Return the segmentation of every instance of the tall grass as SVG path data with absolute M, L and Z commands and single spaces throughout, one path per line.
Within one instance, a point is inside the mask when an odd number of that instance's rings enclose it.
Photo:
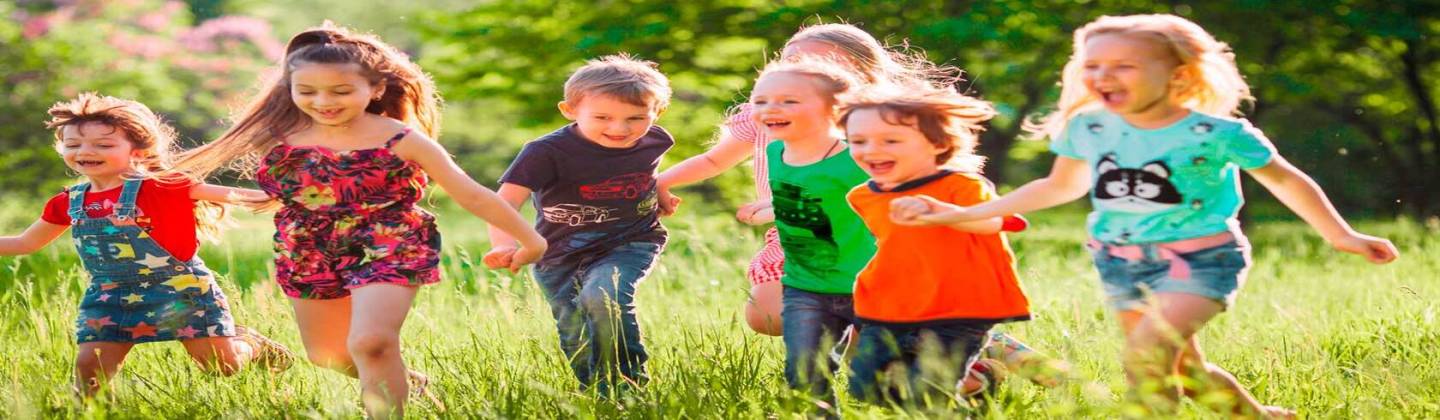
M 447 411 L 416 400 L 410 414 L 428 417 L 567 418 L 578 417 L 670 418 L 789 418 L 801 416 L 810 403 L 786 389 L 782 376 L 783 348 L 778 339 L 749 334 L 738 311 L 749 287 L 742 274 L 760 234 L 721 216 L 683 215 L 667 221 L 672 239 L 659 264 L 639 290 L 640 318 L 651 357 L 649 386 L 615 401 L 580 392 L 560 354 L 551 315 L 530 276 L 483 270 L 477 259 L 487 250 L 481 222 L 448 209 L 442 219 L 445 282 L 422 291 L 402 335 L 407 364 L 430 375 Z M 1379 418 L 1440 417 L 1440 323 L 1435 319 L 1440 295 L 1440 227 L 1403 220 L 1362 224 L 1364 230 L 1394 238 L 1405 257 L 1393 265 L 1375 266 L 1331 250 L 1301 223 L 1276 222 L 1250 227 L 1257 263 L 1237 305 L 1200 334 L 1208 358 L 1231 370 L 1265 402 L 1294 407 L 1310 418 Z M 255 370 L 224 378 L 200 373 L 175 343 L 138 345 L 105 400 L 78 404 L 70 391 L 74 355 L 73 320 L 86 281 L 65 238 L 35 255 L 0 258 L 0 417 L 186 418 L 197 417 L 354 417 L 360 414 L 356 381 L 304 363 L 276 376 Z M 1001 327 L 1037 348 L 1070 361 L 1089 382 L 1045 390 L 1018 380 L 1008 381 L 989 404 L 970 414 L 990 418 L 1079 417 L 1112 418 L 1123 414 L 1124 381 L 1118 363 L 1120 341 L 1114 319 L 1103 309 L 1095 273 L 1081 247 L 1080 215 L 1040 213 L 1032 230 L 1012 237 L 1036 320 Z M 250 215 L 219 244 L 203 244 L 201 255 L 220 274 L 239 322 L 259 329 L 302 353 L 289 305 L 271 280 L 269 219 Z M 0 206 L 0 232 L 13 235 L 31 222 L 36 205 L 7 203 Z M 843 401 L 845 413 L 864 417 L 949 416 L 955 412 L 910 412 Z M 1217 417 L 1203 406 L 1189 402 L 1181 408 L 1185 416 Z

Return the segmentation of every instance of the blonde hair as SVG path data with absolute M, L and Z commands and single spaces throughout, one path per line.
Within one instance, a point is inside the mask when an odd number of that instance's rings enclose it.
M 65 127 L 80 127 L 92 123 L 103 125 L 123 134 L 135 152 L 141 153 L 138 157 L 132 157 L 130 161 L 134 174 L 126 174 L 126 178 L 141 179 L 154 177 L 163 182 L 186 183 L 186 179 L 165 175 L 172 165 L 176 151 L 177 131 L 146 106 L 136 101 L 101 95 L 86 91 L 72 100 L 57 102 L 47 112 L 50 118 L 46 123 L 47 129 L 53 129 L 57 151 L 64 152 L 61 148 Z M 226 223 L 225 206 L 208 202 L 197 202 L 196 209 L 197 232 L 199 237 L 215 242 Z
M 844 53 L 842 62 L 865 84 L 915 85 L 936 88 L 950 86 L 959 79 L 959 70 L 952 66 L 939 66 L 926 59 L 921 51 L 913 51 L 904 43 L 897 49 L 889 48 L 867 32 L 853 25 L 845 23 L 828 23 L 803 27 L 786 42 L 785 47 L 804 42 L 819 42 L 833 46 Z
M 590 60 L 569 77 L 564 86 L 564 101 L 571 106 L 577 106 L 584 97 L 593 95 L 606 96 L 631 105 L 648 107 L 654 110 L 662 110 L 668 107 L 672 92 L 667 77 L 657 70 L 657 64 L 650 61 L 640 60 L 623 53 L 615 55 L 609 55 Z
M 983 123 L 995 117 L 997 112 L 989 102 L 959 93 L 953 89 L 932 89 L 921 91 L 901 89 L 894 86 L 879 86 L 862 90 L 845 97 L 838 124 L 844 129 L 851 115 L 860 110 L 875 110 L 886 123 L 916 128 L 932 145 L 946 150 L 936 156 L 936 163 L 954 168 L 963 172 L 980 173 L 986 158 L 975 153 L 979 140 L 979 133 L 984 130 Z
M 1249 87 L 1235 64 L 1233 53 L 1228 45 L 1216 39 L 1197 24 L 1177 16 L 1166 14 L 1104 16 L 1074 31 L 1073 54 L 1063 69 L 1061 82 L 1062 92 L 1056 110 L 1034 122 L 1026 123 L 1026 129 L 1036 137 L 1057 138 L 1065 129 L 1068 120 L 1078 114 L 1102 106 L 1083 84 L 1085 44 L 1095 36 L 1112 34 L 1131 36 L 1155 42 L 1173 55 L 1178 63 L 1177 70 L 1188 76 L 1184 85 L 1170 91 L 1171 98 L 1186 108 L 1214 115 L 1238 115 L 1240 104 L 1253 100 Z
M 285 137 L 309 126 L 313 121 L 295 105 L 291 95 L 290 76 L 302 63 L 357 64 L 363 76 L 376 85 L 384 85 L 383 96 L 367 105 L 365 112 L 385 116 L 413 125 L 433 139 L 438 137 L 440 126 L 440 100 L 433 81 L 404 53 L 372 35 L 355 33 L 326 21 L 324 25 L 301 32 L 290 39 L 276 76 L 266 83 L 269 87 L 252 101 L 234 120 L 234 125 L 214 141 L 184 153 L 177 162 L 173 171 L 199 182 L 215 170 L 228 166 L 250 176 L 259 154 L 272 148 Z
M 853 72 L 845 65 L 831 57 L 801 57 L 797 58 L 770 61 L 761 71 L 757 80 L 771 74 L 786 73 L 807 77 L 829 104 L 838 106 L 840 102 L 840 96 L 860 85 Z

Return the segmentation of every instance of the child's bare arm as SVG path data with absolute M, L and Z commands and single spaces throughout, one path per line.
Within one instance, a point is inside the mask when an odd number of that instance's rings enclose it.
M 513 270 L 518 270 L 519 266 L 538 260 L 546 248 L 546 241 L 521 216 L 513 206 L 494 192 L 475 181 L 460 168 L 438 143 L 412 131 L 407 138 L 394 146 L 396 153 L 402 158 L 415 162 L 435 183 L 452 196 L 455 201 L 468 211 L 507 234 L 521 245 L 509 267 Z
M 1277 154 L 1268 165 L 1247 171 L 1283 203 L 1319 232 L 1325 240 L 1341 251 L 1362 255 L 1375 264 L 1383 264 L 1398 258 L 1399 254 L 1394 245 L 1386 239 L 1370 236 L 1354 231 L 1333 206 L 1319 186 L 1307 175 Z
M 1057 156 L 1047 177 L 1030 182 L 1012 192 L 992 201 L 966 208 L 956 206 L 922 216 L 926 220 L 941 224 L 993 218 L 1013 214 L 1021 214 L 1052 207 L 1084 197 L 1090 190 L 1090 170 L 1085 161 L 1061 156 Z
M 492 268 L 509 267 L 509 260 L 517 249 L 517 242 L 513 237 L 492 224 L 488 229 L 492 249 L 485 257 L 486 264 Z M 523 206 L 525 201 L 531 194 L 531 189 L 511 183 L 502 183 L 497 193 L 501 200 L 518 212 Z
M 945 202 L 924 194 L 897 198 L 891 201 L 890 217 L 893 222 L 903 225 L 945 225 L 955 230 L 969 233 L 982 234 L 992 234 L 1002 231 L 1003 217 L 993 217 L 975 220 L 952 222 L 941 222 L 933 219 L 932 215 L 939 213 L 952 212 L 962 208 L 954 204 Z
M 223 204 L 237 205 L 255 212 L 273 210 L 280 206 L 264 192 L 259 190 L 224 186 L 204 183 L 192 185 L 189 192 L 191 200 L 205 201 Z
M 659 188 L 666 189 L 671 187 L 691 184 L 712 178 L 738 165 L 753 154 L 754 146 L 729 134 L 722 134 L 719 140 L 713 147 L 699 155 L 694 156 L 662 172 L 657 178 Z
M 19 235 L 0 237 L 0 256 L 24 255 L 38 251 L 53 241 L 66 231 L 69 226 L 53 224 L 42 220 L 38 220 Z

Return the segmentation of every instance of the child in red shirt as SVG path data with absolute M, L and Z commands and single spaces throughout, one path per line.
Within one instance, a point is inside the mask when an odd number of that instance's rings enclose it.
M 853 159 L 872 179 L 849 192 L 847 199 L 877 240 L 877 253 L 857 277 L 854 293 L 854 311 L 861 324 L 857 353 L 851 363 L 850 393 L 860 400 L 946 400 L 915 397 L 933 390 L 933 383 L 959 384 L 984 347 L 994 324 L 1029 319 L 1028 302 L 1018 283 L 1013 255 L 1002 233 L 1003 217 L 949 225 L 925 225 L 913 217 L 935 201 L 969 205 L 990 199 L 994 189 L 978 174 L 982 158 L 973 154 L 981 123 L 995 115 L 990 104 L 949 90 L 893 92 L 877 87 L 847 102 L 840 121 L 849 139 Z M 901 383 L 884 383 L 885 371 L 905 363 L 909 380 Z
M 283 346 L 234 323 L 226 298 L 203 261 L 196 257 L 197 232 L 215 233 L 215 220 L 196 218 L 197 200 L 222 203 L 234 200 L 265 200 L 262 192 L 204 184 L 157 181 L 146 177 L 168 168 L 175 133 L 144 105 L 132 101 L 86 93 L 71 101 L 53 105 L 47 127 L 55 129 L 56 147 L 67 166 L 88 180 L 50 199 L 40 219 L 19 236 L 0 237 L 0 255 L 22 255 L 37 251 L 70 229 L 77 251 L 91 281 L 80 304 L 76 336 L 79 348 L 76 363 L 76 388 L 85 395 L 92 395 L 115 373 L 134 344 L 178 340 L 201 367 L 227 376 L 253 360 L 279 371 L 289 366 L 291 355 Z

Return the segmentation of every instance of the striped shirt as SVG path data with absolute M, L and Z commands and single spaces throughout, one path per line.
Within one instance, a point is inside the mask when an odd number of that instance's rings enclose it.
M 758 200 L 765 201 L 771 199 L 771 194 L 767 171 L 767 160 L 765 150 L 770 141 L 764 133 L 763 127 L 755 123 L 753 119 L 752 106 L 748 103 L 742 103 L 735 109 L 735 113 L 728 117 L 724 125 L 725 130 L 736 139 L 750 143 L 754 146 L 753 160 L 756 196 Z

